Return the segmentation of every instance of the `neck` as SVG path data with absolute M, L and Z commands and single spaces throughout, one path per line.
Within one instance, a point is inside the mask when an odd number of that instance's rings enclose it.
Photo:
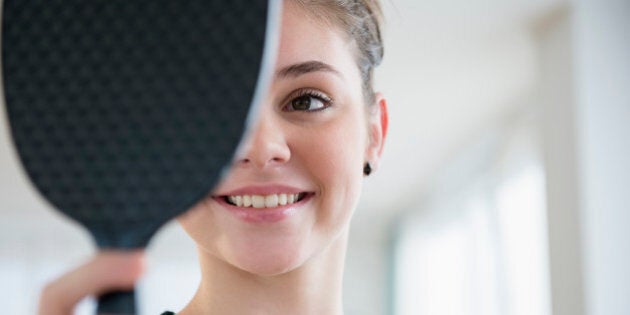
M 262 276 L 250 273 L 229 264 L 204 250 L 199 250 L 202 275 L 201 283 L 196 294 L 190 303 L 180 314 L 297 314 L 342 314 L 342 285 L 343 271 L 348 231 L 344 231 L 329 247 L 309 259 L 296 269 L 278 275 L 268 276 Z

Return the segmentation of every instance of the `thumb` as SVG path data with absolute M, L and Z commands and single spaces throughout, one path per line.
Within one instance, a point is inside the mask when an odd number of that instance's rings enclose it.
M 100 252 L 87 262 L 66 273 L 48 284 L 41 292 L 38 315 L 69 315 L 80 301 L 88 296 L 97 296 L 109 291 L 131 289 L 145 269 L 144 251 L 140 250 L 129 252 L 108 250 Z

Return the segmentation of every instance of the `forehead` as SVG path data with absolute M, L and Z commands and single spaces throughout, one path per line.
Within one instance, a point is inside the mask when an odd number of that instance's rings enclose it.
M 276 69 L 281 69 L 291 65 L 309 61 L 319 61 L 330 65 L 345 76 L 360 76 L 354 60 L 353 47 L 353 43 L 346 40 L 344 35 L 338 28 L 317 19 L 300 7 L 292 3 L 292 1 L 284 1 L 280 40 Z

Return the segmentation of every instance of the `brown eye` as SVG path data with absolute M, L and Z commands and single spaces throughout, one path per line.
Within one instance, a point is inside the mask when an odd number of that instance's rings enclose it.
M 292 109 L 295 110 L 309 110 L 311 105 L 312 97 L 308 95 L 304 95 L 294 99 L 291 101 Z
M 329 101 L 324 99 L 320 96 L 316 95 L 306 94 L 294 98 L 289 102 L 287 110 L 290 111 L 315 111 L 323 109 L 329 106 Z

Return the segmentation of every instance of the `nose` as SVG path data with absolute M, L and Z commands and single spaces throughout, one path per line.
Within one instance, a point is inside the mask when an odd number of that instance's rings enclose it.
M 262 169 L 281 165 L 289 161 L 291 156 L 291 151 L 286 140 L 286 135 L 280 123 L 275 121 L 272 113 L 265 113 L 261 111 L 261 116 L 243 140 L 235 161 L 236 166 L 247 166 Z

